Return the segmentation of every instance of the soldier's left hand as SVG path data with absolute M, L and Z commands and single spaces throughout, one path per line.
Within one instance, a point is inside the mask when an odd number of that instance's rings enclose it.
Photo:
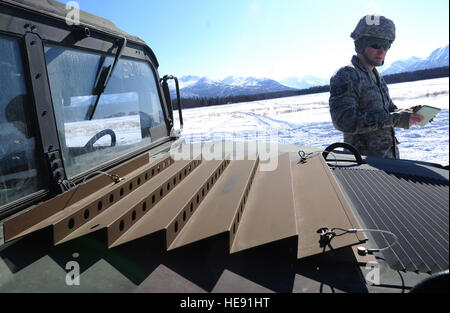
M 410 116 L 410 120 L 409 121 L 410 127 L 418 123 L 422 122 L 425 118 L 425 117 L 419 114 L 412 113 Z

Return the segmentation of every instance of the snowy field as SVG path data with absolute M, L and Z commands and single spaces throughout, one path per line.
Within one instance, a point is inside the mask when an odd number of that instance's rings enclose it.
M 187 109 L 183 111 L 184 128 L 182 136 L 189 143 L 230 140 L 234 141 L 251 140 L 274 141 L 281 143 L 324 148 L 335 142 L 343 142 L 343 135 L 333 127 L 328 107 L 329 93 L 316 94 L 267 100 L 202 108 Z M 389 85 L 391 97 L 398 108 L 407 108 L 417 105 L 428 105 L 441 108 L 441 113 L 435 118 L 434 122 L 423 127 L 415 126 L 408 130 L 397 129 L 397 137 L 400 142 L 400 155 L 402 159 L 421 160 L 445 165 L 449 165 L 449 77 L 436 79 Z
M 139 115 L 132 115 L 130 116 L 118 117 L 99 120 L 87 121 L 82 121 L 66 123 L 64 125 L 66 145 L 68 147 L 84 147 L 89 140 L 95 135 L 101 131 L 106 129 L 110 129 L 114 131 L 116 135 L 117 144 L 118 146 L 129 145 L 142 141 L 140 119 Z M 111 136 L 104 136 L 96 141 L 95 146 L 109 146 L 111 143 Z

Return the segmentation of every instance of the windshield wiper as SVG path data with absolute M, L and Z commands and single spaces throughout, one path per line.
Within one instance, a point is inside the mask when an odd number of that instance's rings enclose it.
M 127 43 L 127 39 L 122 37 L 122 42 L 120 46 L 119 46 L 115 55 L 114 61 L 112 65 L 102 67 L 101 72 L 96 85 L 93 92 L 94 95 L 97 95 L 94 105 L 90 105 L 86 114 L 86 120 L 92 120 L 94 115 L 100 99 L 106 88 L 112 76 L 116 66 L 123 52 L 123 50 Z

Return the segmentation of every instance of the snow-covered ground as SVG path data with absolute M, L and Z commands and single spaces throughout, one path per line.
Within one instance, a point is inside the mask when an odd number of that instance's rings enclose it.
M 333 127 L 328 108 L 329 93 L 316 94 L 243 103 L 183 110 L 184 129 L 182 136 L 189 143 L 229 140 L 237 141 L 250 140 L 276 141 L 282 143 L 324 148 L 333 143 L 343 141 L 343 135 Z M 441 108 L 441 113 L 435 118 L 433 123 L 429 124 L 424 127 L 414 126 L 410 130 L 397 129 L 397 137 L 401 143 L 399 147 L 401 159 L 421 160 L 445 165 L 449 165 L 449 77 L 436 79 L 389 85 L 391 97 L 398 108 L 406 108 L 418 105 L 428 105 Z
M 116 145 L 120 146 L 125 145 L 130 145 L 142 141 L 140 119 L 140 115 L 130 115 L 132 116 L 127 116 L 103 119 L 101 120 L 70 122 L 64 124 L 66 145 L 68 147 L 84 147 L 88 141 L 101 131 L 107 129 L 113 130 L 116 136 Z M 111 136 L 104 136 L 97 140 L 94 146 L 109 146 L 111 143 Z

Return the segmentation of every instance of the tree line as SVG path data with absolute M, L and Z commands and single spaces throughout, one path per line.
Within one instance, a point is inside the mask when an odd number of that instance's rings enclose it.
M 449 66 L 444 66 L 446 67 L 441 67 L 437 68 L 421 70 L 411 72 L 407 72 L 383 76 L 387 84 L 392 84 L 396 83 L 409 82 L 429 79 L 440 78 L 449 76 Z
M 320 86 L 312 87 L 307 89 L 283 91 L 257 94 L 222 97 L 199 97 L 181 98 L 182 108 L 190 108 L 212 106 L 235 103 L 256 101 L 287 97 L 320 93 L 329 92 L 330 88 L 328 84 L 324 86 Z M 416 81 L 436 78 L 449 77 L 449 66 L 436 68 L 421 70 L 411 72 L 407 72 L 383 76 L 387 84 Z M 174 109 L 177 109 L 177 100 L 172 98 L 172 105 Z

